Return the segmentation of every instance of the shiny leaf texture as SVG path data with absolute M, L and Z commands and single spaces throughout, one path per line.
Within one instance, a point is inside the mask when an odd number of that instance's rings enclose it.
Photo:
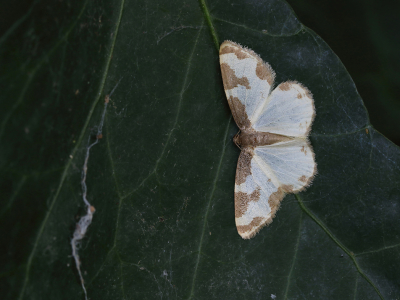
M 1 290 L 5 299 L 85 299 L 71 252 L 70 241 L 78 218 L 85 214 L 81 186 L 81 175 L 88 144 L 93 141 L 101 119 L 105 97 L 116 87 L 106 111 L 102 138 L 90 151 L 87 175 L 88 199 L 96 209 L 92 223 L 79 249 L 82 271 L 89 299 L 270 299 L 275 295 L 277 299 L 398 299 L 400 295 L 400 150 L 373 128 L 353 82 L 340 60 L 314 32 L 302 25 L 290 7 L 283 0 L 246 1 L 238 0 L 204 1 L 88 1 L 80 2 L 39 0 L 24 4 L 24 14 L 12 9 L 0 37 L 1 79 L 0 139 L 1 229 Z M 310 139 L 315 151 L 319 172 L 311 188 L 300 194 L 286 196 L 274 222 L 251 240 L 242 240 L 235 229 L 233 197 L 235 169 L 239 151 L 231 140 L 237 131 L 224 94 L 218 60 L 218 45 L 227 38 L 252 49 L 271 65 L 277 74 L 277 83 L 295 79 L 307 86 L 314 95 L 317 114 Z

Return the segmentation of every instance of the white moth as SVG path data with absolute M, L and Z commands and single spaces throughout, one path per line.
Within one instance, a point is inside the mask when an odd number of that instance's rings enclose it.
M 241 131 L 234 137 L 234 141 L 241 149 L 236 171 L 235 188 L 235 219 L 238 232 L 242 238 L 247 239 L 252 238 L 262 227 L 271 223 L 286 193 L 298 193 L 310 185 L 317 171 L 313 150 L 307 138 L 315 115 L 315 110 L 312 95 L 307 88 L 297 82 L 290 81 L 279 84 L 273 89 L 275 74 L 269 64 L 264 62 L 255 52 L 230 41 L 225 41 L 220 48 L 220 63 L 224 87 L 228 102 L 235 121 Z

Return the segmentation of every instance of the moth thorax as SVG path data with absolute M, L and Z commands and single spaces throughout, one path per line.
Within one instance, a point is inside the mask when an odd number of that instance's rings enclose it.
M 291 140 L 291 138 L 284 136 L 276 134 L 265 132 L 259 132 L 255 131 L 252 132 L 242 131 L 234 137 L 234 142 L 238 145 L 243 147 L 250 146 L 259 146 L 275 144 L 276 143 Z

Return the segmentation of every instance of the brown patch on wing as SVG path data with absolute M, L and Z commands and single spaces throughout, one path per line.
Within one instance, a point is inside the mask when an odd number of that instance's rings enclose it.
M 256 75 L 262 80 L 267 80 L 267 82 L 271 85 L 273 84 L 274 78 L 274 74 L 270 66 L 262 62 L 258 62 L 256 68 Z
M 243 148 L 240 154 L 237 166 L 235 182 L 238 186 L 239 185 L 245 182 L 247 177 L 248 176 L 252 174 L 251 171 L 251 161 L 253 157 L 254 153 L 252 148 L 248 147 L 244 147 L 246 148 Z
M 302 146 L 301 151 L 302 152 L 306 155 L 307 155 L 307 151 L 304 146 Z
M 307 182 L 307 177 L 304 175 L 302 175 L 298 180 L 304 183 Z
M 235 195 L 235 218 L 239 218 L 244 215 L 248 208 L 249 204 L 251 201 L 255 202 L 259 201 L 260 197 L 260 189 L 259 187 L 255 190 L 250 194 L 249 194 L 242 192 L 236 192 Z
M 297 96 L 298 99 L 301 99 L 302 97 L 301 93 L 300 92 Z
M 244 51 L 242 47 L 239 47 L 225 46 L 220 49 L 220 55 L 231 53 L 235 54 L 238 59 L 241 60 L 249 57 L 249 55 Z
M 283 82 L 285 83 L 281 83 L 278 87 L 279 89 L 283 91 L 287 91 L 289 90 L 291 86 L 290 82 Z
M 282 185 L 280 188 L 286 193 L 292 193 L 294 192 L 294 188 L 293 185 Z
M 231 109 L 231 111 L 236 123 L 241 130 L 243 130 L 247 128 L 251 128 L 251 123 L 245 109 L 245 105 L 241 103 L 239 99 L 236 97 L 231 96 L 228 98 L 228 102 Z
M 268 203 L 271 209 L 271 213 L 272 217 L 271 216 L 271 221 L 272 223 L 272 218 L 274 217 L 276 212 L 279 208 L 281 200 L 282 200 L 285 195 L 285 194 L 281 187 L 279 187 L 277 191 L 271 194 L 271 195 L 269 198 Z
M 248 89 L 251 89 L 249 82 L 247 77 L 244 77 L 240 78 L 236 77 L 235 70 L 231 69 L 229 65 L 225 63 L 223 63 L 219 66 L 221 66 L 222 75 L 224 87 L 225 90 L 228 90 L 238 86 L 239 85 L 245 86 L 247 90 Z
M 255 217 L 251 222 L 251 223 L 247 225 L 243 225 L 237 226 L 238 233 L 241 234 L 246 233 L 250 231 L 255 227 L 260 225 L 264 219 L 263 217 Z

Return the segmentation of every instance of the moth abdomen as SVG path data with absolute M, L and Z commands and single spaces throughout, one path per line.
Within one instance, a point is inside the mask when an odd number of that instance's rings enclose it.
M 266 132 L 262 132 L 252 131 L 253 132 L 242 131 L 239 135 L 237 139 L 237 144 L 238 144 L 243 147 L 250 146 L 258 146 L 271 145 L 277 143 L 291 140 L 292 138 L 276 134 Z

